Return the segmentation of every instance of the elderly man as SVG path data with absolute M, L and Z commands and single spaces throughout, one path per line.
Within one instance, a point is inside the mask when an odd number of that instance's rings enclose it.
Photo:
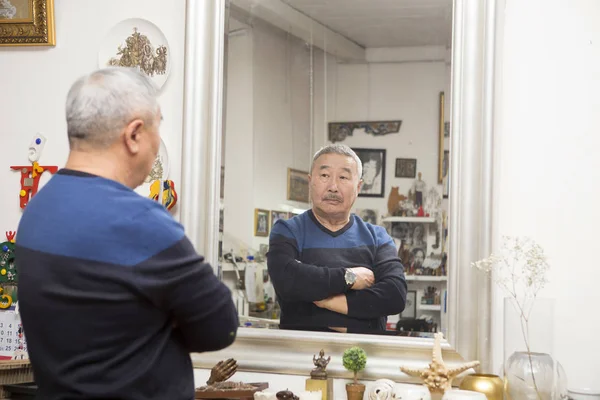
M 268 258 L 268 268 L 281 308 L 281 329 L 332 330 L 343 332 L 372 333 L 385 331 L 387 316 L 402 312 L 405 305 L 407 287 L 402 266 L 392 239 L 382 227 L 369 224 L 350 212 L 361 187 L 362 164 L 353 150 L 344 145 L 334 144 L 322 148 L 314 156 L 309 177 L 312 209 L 287 221 L 279 220 L 271 231 Z
M 159 149 L 159 126 L 162 119 L 155 88 L 146 76 L 132 69 L 110 68 L 94 72 L 77 80 L 69 91 L 66 104 L 66 116 L 70 152 L 65 168 L 59 171 L 27 205 L 18 228 L 16 249 L 19 272 L 19 303 L 30 356 L 40 399 L 190 400 L 194 398 L 194 377 L 189 353 L 219 350 L 234 342 L 238 321 L 230 292 L 216 277 L 186 237 L 182 226 L 173 219 L 163 206 L 135 193 L 132 189 L 140 185 L 148 174 Z

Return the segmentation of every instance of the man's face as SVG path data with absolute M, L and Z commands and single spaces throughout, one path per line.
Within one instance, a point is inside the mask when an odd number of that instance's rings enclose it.
M 314 164 L 314 167 L 309 176 L 309 184 L 312 204 L 314 208 L 321 213 L 330 216 L 346 216 L 350 214 L 350 211 L 358 195 L 362 182 L 358 176 L 357 165 L 353 158 L 339 154 L 324 154 L 319 157 Z

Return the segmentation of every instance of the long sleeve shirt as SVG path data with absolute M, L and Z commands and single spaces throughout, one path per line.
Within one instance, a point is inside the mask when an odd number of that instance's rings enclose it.
M 69 170 L 60 170 L 29 202 L 18 227 L 16 242 L 16 267 L 18 271 L 18 292 L 21 315 L 39 398 L 48 399 L 190 400 L 194 398 L 194 380 L 190 352 L 214 351 L 228 346 L 235 340 L 238 318 L 229 289 L 220 282 L 186 237 L 182 226 L 174 220 L 162 205 L 141 196 L 119 183 L 96 176 Z
M 353 214 L 345 227 L 335 232 L 330 231 L 318 222 L 310 210 L 287 221 L 281 220 L 274 225 L 270 235 L 270 246 L 267 256 L 268 270 L 281 307 L 280 328 L 288 329 L 326 330 L 330 327 L 347 327 L 349 332 L 367 333 L 385 330 L 387 315 L 399 314 L 404 309 L 407 289 L 403 268 L 393 241 L 383 227 L 371 225 Z M 372 287 L 362 290 L 348 290 L 345 280 L 345 268 L 365 267 L 374 271 L 375 283 Z M 346 295 L 348 307 L 347 315 L 320 308 L 312 302 L 339 294 Z

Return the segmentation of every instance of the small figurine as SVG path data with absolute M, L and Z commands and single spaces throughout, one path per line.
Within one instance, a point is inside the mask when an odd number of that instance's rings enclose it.
M 58 166 L 43 166 L 38 163 L 46 141 L 45 137 L 40 134 L 34 135 L 34 137 L 29 147 L 28 154 L 28 158 L 32 165 L 15 165 L 9 167 L 15 171 L 19 171 L 21 175 L 20 184 L 21 188 L 19 192 L 20 202 L 20 207 L 24 209 L 32 197 L 36 195 L 42 174 L 46 172 L 53 174 L 58 171 Z
M 276 398 L 279 400 L 299 400 L 298 396 L 294 395 L 294 393 L 288 390 L 283 390 L 285 391 L 280 391 L 276 393 Z
M 313 355 L 313 362 L 316 368 L 311 371 L 311 378 L 314 379 L 323 380 L 327 379 L 327 375 L 326 368 L 331 359 L 330 355 L 326 360 L 323 354 L 325 354 L 323 349 L 321 349 L 319 355 L 321 356 L 317 359 L 315 355 Z
M 400 216 L 401 212 L 401 203 L 409 198 L 399 193 L 399 187 L 392 187 L 388 199 L 388 212 L 389 216 Z
M 225 381 L 233 376 L 237 370 L 237 363 L 235 359 L 231 358 L 225 361 L 219 361 L 211 370 L 211 374 L 209 380 L 207 381 L 207 385 L 211 385 L 215 383 Z
M 414 195 L 414 202 L 416 207 L 419 207 L 423 205 L 424 201 L 423 195 L 425 192 L 427 187 L 426 183 L 422 180 L 422 174 L 420 171 L 418 174 L 418 179 L 414 181 L 410 192 L 415 194 Z

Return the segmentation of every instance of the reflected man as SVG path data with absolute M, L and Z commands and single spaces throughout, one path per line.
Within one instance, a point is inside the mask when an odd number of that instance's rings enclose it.
M 268 268 L 281 308 L 280 329 L 316 330 L 361 333 L 372 333 L 385 331 L 387 316 L 400 313 L 404 309 L 407 289 L 403 268 L 393 241 L 384 228 L 367 223 L 350 212 L 361 188 L 362 163 L 355 152 L 347 146 L 339 144 L 326 146 L 317 152 L 313 158 L 309 180 L 312 209 L 287 221 L 281 220 L 274 225 L 270 237 L 270 248 L 267 258 Z

